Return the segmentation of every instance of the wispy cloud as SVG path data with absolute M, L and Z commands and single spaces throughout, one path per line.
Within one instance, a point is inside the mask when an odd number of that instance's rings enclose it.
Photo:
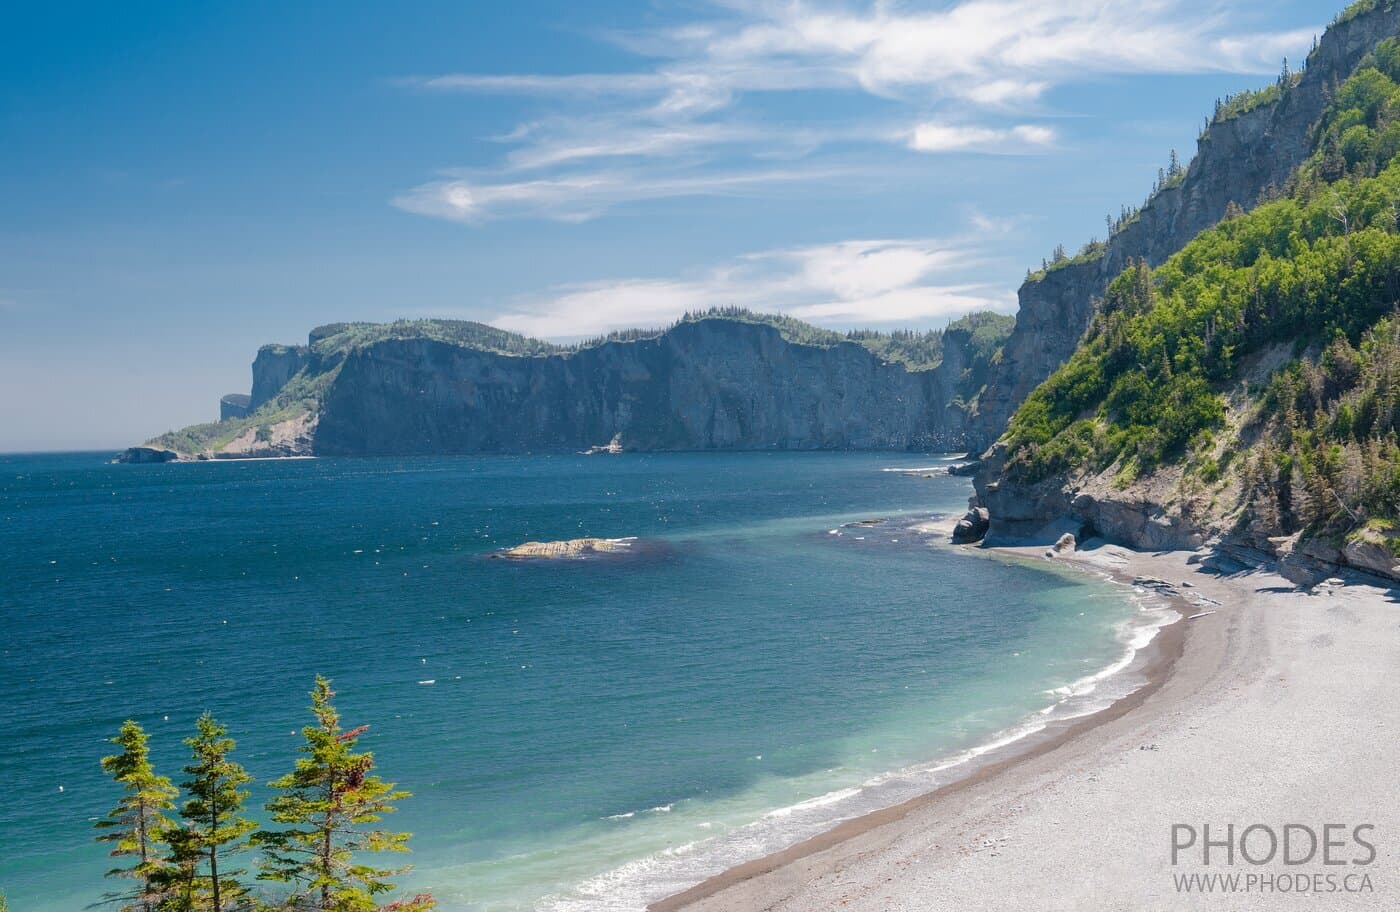
M 657 175 L 625 170 L 576 172 L 553 178 L 498 182 L 488 178 L 458 177 L 426 183 L 393 199 L 394 205 L 408 212 L 468 223 L 477 223 L 499 218 L 534 217 L 568 221 L 586 221 L 619 204 L 654 199 L 696 196 L 718 196 L 737 193 L 776 192 L 783 185 L 833 177 L 836 172 L 804 169 Z
M 754 253 L 716 266 L 693 276 L 673 279 L 626 278 L 566 286 L 521 301 L 490 319 L 493 324 L 538 337 L 561 339 L 577 338 L 628 327 L 665 325 L 689 311 L 732 305 L 782 312 L 819 323 L 841 327 L 938 322 L 980 309 L 1012 310 L 1015 298 L 965 277 L 985 259 L 993 235 L 1005 229 L 1006 221 L 986 220 L 968 237 L 949 239 L 856 240 Z
M 501 140 L 511 145 L 495 174 L 480 175 L 465 187 L 435 180 L 395 200 L 412 211 L 462 220 L 463 205 L 440 205 L 443 194 L 504 200 L 530 196 L 535 205 L 494 205 L 496 214 L 584 218 L 625 202 L 694 193 L 712 170 L 732 189 L 762 187 L 764 180 L 742 181 L 743 171 L 765 172 L 773 158 L 815 158 L 832 145 L 863 144 L 893 152 L 1023 153 L 1055 149 L 1060 136 L 1046 119 L 1047 96 L 1060 86 L 1110 75 L 1274 71 L 1281 57 L 1306 45 L 1315 30 L 1252 32 L 1237 29 L 1225 8 L 1213 0 L 1145 0 L 1132 4 L 1087 0 L 960 0 L 940 4 L 853 0 L 701 0 L 686 20 L 644 30 L 608 33 L 602 38 L 638 56 L 640 67 L 630 72 L 554 74 L 449 74 L 400 80 L 421 92 L 526 95 L 546 112 Z M 865 112 L 823 116 L 824 105 L 795 105 L 791 119 L 773 118 L 771 105 L 757 112 L 761 97 L 782 93 L 831 93 L 869 99 Z M 623 164 L 646 190 L 633 194 L 578 190 L 608 182 L 608 168 Z M 537 171 L 537 179 L 521 180 L 509 175 Z M 593 204 L 579 207 L 580 196 L 593 196 Z

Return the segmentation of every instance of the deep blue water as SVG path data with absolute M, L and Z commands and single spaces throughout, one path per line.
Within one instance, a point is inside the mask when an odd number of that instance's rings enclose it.
M 910 477 L 888 469 L 941 464 L 943 457 L 851 454 L 774 454 L 281 461 L 150 466 L 105 465 L 103 454 L 0 456 L 0 851 L 0 883 L 15 912 L 69 912 L 101 896 L 106 863 L 90 825 L 117 797 L 97 765 L 123 718 L 145 724 L 163 770 L 178 779 L 183 739 L 201 710 L 215 711 L 240 741 L 239 758 L 262 783 L 290 769 L 314 673 L 333 677 L 346 723 L 372 725 L 361 745 L 374 750 L 385 775 L 416 794 L 390 822 L 416 834 L 406 889 L 434 889 L 446 909 L 639 908 L 648 898 L 944 775 L 932 764 L 1014 725 L 1122 653 L 1122 625 L 1135 609 L 1115 589 L 1076 577 L 961 552 L 912 527 L 933 515 L 960 513 L 970 489 L 963 479 Z M 519 564 L 488 556 L 524 540 L 637 536 L 632 554 L 580 562 Z M 879 516 L 881 526 L 840 528 L 842 523 Z

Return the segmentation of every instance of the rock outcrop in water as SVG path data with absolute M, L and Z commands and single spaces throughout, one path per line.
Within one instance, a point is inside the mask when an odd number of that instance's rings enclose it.
M 625 553 L 630 550 L 634 540 L 626 539 L 583 538 L 562 541 L 542 542 L 526 542 L 497 553 L 498 557 L 511 560 L 573 560 L 582 559 L 592 555 Z
M 337 324 L 314 331 L 305 346 L 264 346 L 253 365 L 253 393 L 247 418 L 175 431 L 145 445 L 195 459 L 304 455 L 442 455 L 484 453 L 814 449 L 892 450 L 961 448 L 968 439 L 970 402 L 984 382 L 1010 319 L 989 314 L 960 321 L 941 334 L 892 336 L 864 333 L 849 337 L 784 318 L 740 313 L 691 317 L 662 332 L 634 333 L 566 349 L 476 324 L 439 320 L 396 324 Z

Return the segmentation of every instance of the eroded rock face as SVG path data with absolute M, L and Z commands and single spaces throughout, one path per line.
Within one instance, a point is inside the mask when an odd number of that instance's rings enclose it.
M 274 398 L 299 371 L 308 364 L 312 353 L 307 346 L 265 345 L 259 351 L 252 365 L 253 380 L 250 401 L 246 410 L 250 413 Z
M 1010 418 L 1027 396 L 1071 355 L 1094 313 L 1094 302 L 1131 259 L 1145 259 L 1155 268 L 1199 233 L 1219 222 L 1231 202 L 1248 209 L 1254 206 L 1271 186 L 1279 188 L 1310 152 L 1310 133 L 1325 107 L 1325 94 L 1335 81 L 1341 81 L 1377 42 L 1400 31 L 1400 5 L 1384 6 L 1329 29 L 1299 83 L 1275 101 L 1234 118 L 1210 125 L 1182 183 L 1157 195 L 1135 221 L 1113 236 L 1100 260 L 1053 269 L 1042 280 L 1025 283 L 1019 291 L 1017 323 L 982 395 L 972 432 L 988 444 L 1000 436 Z
M 308 413 L 272 425 L 266 428 L 250 427 L 231 442 L 214 452 L 201 454 L 201 458 L 225 459 L 271 458 L 310 456 L 313 452 L 317 418 Z
M 315 446 L 317 454 L 373 455 L 577 451 L 611 440 L 628 450 L 745 449 L 842 449 L 887 450 L 954 448 L 965 439 L 967 419 L 962 409 L 952 405 L 957 379 L 944 370 L 910 371 L 900 364 L 886 363 L 855 342 L 822 347 L 791 343 L 771 326 L 725 320 L 686 322 L 657 338 L 605 344 L 565 355 L 510 356 L 423 339 L 386 341 L 354 351 L 345 360 L 322 405 Z
M 1341 550 L 1346 565 L 1392 579 L 1400 579 L 1400 561 L 1383 542 L 1358 539 L 1346 543 Z

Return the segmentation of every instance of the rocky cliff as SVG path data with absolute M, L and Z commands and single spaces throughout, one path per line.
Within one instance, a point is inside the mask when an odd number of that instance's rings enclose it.
M 1056 541 L 1062 534 L 1097 534 L 1145 549 L 1216 548 L 1270 557 L 1296 579 L 1313 581 L 1348 566 L 1400 580 L 1400 317 L 1400 226 L 1393 206 L 1400 193 L 1400 14 L 1395 2 L 1358 3 L 1323 38 L 1303 75 L 1237 116 L 1216 118 L 1190 171 L 1114 239 L 1120 245 L 1137 236 L 1133 265 L 1109 244 L 1099 260 L 1066 263 L 1023 289 L 1023 310 L 1000 367 L 1019 362 L 1025 376 L 995 378 L 982 404 L 994 409 L 1017 406 L 1005 432 L 982 457 L 974 505 L 960 528 L 964 539 Z M 1209 225 L 1211 206 L 1246 202 Z M 1250 200 L 1247 190 L 1265 180 L 1279 189 Z M 1080 316 L 1087 322 L 1077 336 L 1055 327 Z M 1177 253 L 1161 246 L 1192 230 Z M 1206 153 L 1228 136 L 1232 154 Z M 1037 348 L 1028 334 L 1038 328 L 1050 341 Z M 1050 375 L 1024 393 L 1040 370 Z
M 307 366 L 311 358 L 310 346 L 290 346 L 273 344 L 264 346 L 258 351 L 252 366 L 253 378 L 251 396 L 247 411 L 251 413 L 272 400 L 286 387 L 289 381 Z
M 1035 276 L 1019 288 L 1017 322 L 981 399 L 972 431 L 985 445 L 995 440 L 1026 396 L 1071 355 L 1094 313 L 1095 301 L 1131 259 L 1143 259 L 1155 267 L 1205 229 L 1219 222 L 1231 203 L 1249 210 L 1272 188 L 1280 188 L 1312 149 L 1313 131 L 1333 90 L 1378 42 L 1400 31 L 1400 8 L 1390 3 L 1376 3 L 1369 9 L 1335 25 L 1325 33 L 1296 84 L 1241 114 L 1217 117 L 1199 139 L 1197 154 L 1181 180 L 1158 191 L 1133 219 L 1111 237 L 1098 256 L 1080 257 Z
M 691 317 L 663 332 L 626 334 L 574 347 L 553 346 L 476 324 L 430 321 L 389 325 L 339 324 L 314 330 L 306 346 L 264 346 L 256 358 L 249 417 L 172 432 L 128 453 L 129 460 L 315 455 L 391 455 L 564 452 L 609 446 L 627 450 L 760 449 L 957 449 L 967 442 L 970 397 L 980 388 L 1011 321 L 990 315 L 962 320 L 944 333 L 919 335 L 839 334 L 785 319 L 748 315 Z
M 565 356 L 509 357 L 428 340 L 391 341 L 350 353 L 322 405 L 316 452 L 328 454 L 460 453 L 577 450 L 620 438 L 623 447 L 640 450 L 719 449 L 925 449 L 962 440 L 966 418 L 961 411 L 945 407 L 953 395 L 940 371 L 911 372 L 901 365 L 883 362 L 855 342 L 821 347 L 789 343 L 771 326 L 722 320 L 686 323 L 655 339 L 608 343 Z

